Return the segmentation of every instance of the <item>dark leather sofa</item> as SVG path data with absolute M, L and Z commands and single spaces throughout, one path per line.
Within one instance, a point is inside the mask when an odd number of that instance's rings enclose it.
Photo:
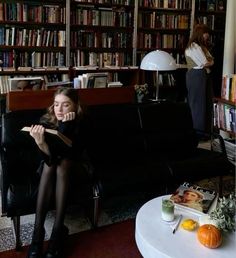
M 191 114 L 189 107 L 186 103 L 180 103 L 164 101 L 139 104 L 108 105 L 90 106 L 88 110 L 88 116 L 90 120 L 90 130 L 88 142 L 88 150 L 89 156 L 94 167 L 95 175 L 100 187 L 100 192 L 104 198 L 117 195 L 140 191 L 148 194 L 157 195 L 173 191 L 178 185 L 184 181 L 188 181 L 193 182 L 204 178 L 225 175 L 234 169 L 232 165 L 227 159 L 224 147 L 224 143 L 219 135 L 211 136 L 220 138 L 221 144 L 221 152 L 217 152 L 200 148 L 198 147 L 199 139 L 199 135 L 193 128 Z
M 224 152 L 220 153 L 197 148 L 198 142 L 196 133 L 193 129 L 190 111 L 187 103 L 176 103 L 164 101 L 142 104 L 116 104 L 94 105 L 85 107 L 85 119 L 87 126 L 86 140 L 87 144 L 87 154 L 90 163 L 85 162 L 83 175 L 73 175 L 73 185 L 70 196 L 70 203 L 77 203 L 93 201 L 95 225 L 98 214 L 98 196 L 102 200 L 117 195 L 124 195 L 132 193 L 143 192 L 153 197 L 171 191 L 182 181 L 194 181 L 201 178 L 223 175 L 229 173 L 232 167 L 228 161 Z M 34 212 L 38 185 L 40 175 L 37 172 L 40 160 L 37 149 L 33 142 L 26 142 L 19 130 L 24 126 L 36 123 L 44 111 L 45 110 L 25 110 L 9 112 L 2 116 L 1 162 L 2 166 L 1 180 L 2 202 L 2 213 L 15 221 L 17 241 L 19 247 L 20 216 Z

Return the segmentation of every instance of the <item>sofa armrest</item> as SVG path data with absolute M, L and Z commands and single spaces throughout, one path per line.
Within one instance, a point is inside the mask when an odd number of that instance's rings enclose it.
M 211 150 L 216 150 L 214 151 L 222 152 L 225 157 L 227 157 L 227 154 L 225 144 L 223 137 L 219 134 L 215 132 L 213 132 L 209 133 L 204 131 L 198 130 L 195 131 L 200 139 L 209 139 L 211 142 Z

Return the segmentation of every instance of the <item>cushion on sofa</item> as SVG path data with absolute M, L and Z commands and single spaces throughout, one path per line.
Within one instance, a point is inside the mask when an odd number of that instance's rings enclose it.
M 119 163 L 133 162 L 143 156 L 145 152 L 144 143 L 141 133 L 140 121 L 138 111 L 135 105 L 129 104 L 111 104 L 109 105 L 90 106 L 87 110 L 87 114 L 89 118 L 90 127 L 88 137 L 88 150 L 93 162 L 97 163 L 104 162 L 113 164 L 114 162 Z
M 143 135 L 146 142 L 147 150 L 149 154 L 161 159 L 166 158 L 168 159 L 174 157 L 182 157 L 192 155 L 192 154 L 196 148 L 198 143 L 195 131 L 193 131 L 191 114 L 188 105 L 185 103 L 177 103 L 166 101 L 161 101 L 148 104 L 140 105 L 139 110 L 141 119 L 142 129 Z

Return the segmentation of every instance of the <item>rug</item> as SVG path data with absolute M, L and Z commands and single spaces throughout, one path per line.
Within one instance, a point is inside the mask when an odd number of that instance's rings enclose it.
M 227 196 L 232 193 L 235 193 L 235 175 L 227 175 L 229 176 L 224 176 L 222 180 L 223 180 L 222 185 L 222 192 L 223 196 Z M 195 183 L 200 186 L 207 189 L 213 190 L 219 192 L 219 177 L 214 177 L 212 178 L 206 179 L 196 182 Z

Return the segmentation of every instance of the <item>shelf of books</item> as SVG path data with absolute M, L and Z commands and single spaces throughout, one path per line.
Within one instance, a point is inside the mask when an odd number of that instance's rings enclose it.
M 108 73 L 108 82 L 119 82 L 124 86 L 142 83 L 144 75 L 139 69 L 142 58 L 152 50 L 161 49 L 172 54 L 178 64 L 185 64 L 184 51 L 188 41 L 194 18 L 199 22 L 206 23 L 211 26 L 215 35 L 220 35 L 220 42 L 223 42 L 224 21 L 226 1 L 192 0 L 158 0 L 154 1 L 138 0 L 36 0 L 28 1 L 12 0 L 1 0 L 0 5 L 0 79 L 3 85 L 0 92 L 5 94 L 9 89 L 8 79 L 13 77 L 42 76 L 46 84 L 55 82 L 72 81 L 83 74 L 92 73 Z M 218 68 L 214 75 L 221 74 Z M 223 48 L 217 43 L 218 51 Z M 222 69 L 221 59 L 218 63 Z
M 171 54 L 178 64 L 186 64 L 184 53 L 185 48 L 189 39 L 191 27 L 192 0 L 162 1 L 150 1 L 138 0 L 138 7 L 137 30 L 137 48 L 136 55 L 137 65 L 140 65 L 142 60 L 147 53 L 159 49 L 165 51 Z M 152 72 L 142 71 L 139 76 L 141 84 L 146 83 L 149 85 L 155 85 L 155 80 Z M 171 78 L 171 83 L 163 83 L 164 87 L 161 88 L 161 93 L 166 92 L 168 96 L 175 92 L 177 88 L 172 86 L 176 86 L 172 79 L 173 75 L 167 73 L 165 77 Z M 151 97 L 152 98 L 154 94 L 153 90 L 149 89 Z M 158 78 L 161 83 L 163 78 Z
M 217 33 L 220 32 L 224 32 L 225 19 L 226 9 L 226 0 L 195 0 L 195 19 L 198 23 L 202 23 L 207 25 L 213 31 Z
M 137 63 L 141 64 L 140 63 L 145 54 L 151 50 L 162 49 L 172 54 L 176 60 L 177 63 L 184 63 L 184 49 L 188 41 L 190 33 L 191 13 L 191 1 L 147 1 L 139 0 L 138 14 L 137 29 L 138 33 L 137 54 Z
M 215 98 L 214 101 L 214 126 L 218 128 L 231 133 L 235 135 L 236 131 L 235 116 L 236 92 L 236 74 L 232 74 L 234 75 L 227 75 L 223 76 L 222 80 L 221 97 L 222 98 Z
M 225 143 L 226 150 L 229 160 L 235 164 L 235 160 L 236 144 L 235 140 L 236 132 L 236 73 L 231 75 L 225 75 L 222 79 L 221 98 L 214 98 L 213 111 L 214 111 L 213 122 L 214 128 L 223 136 Z M 218 144 L 215 144 L 216 149 Z
M 109 75 L 109 81 L 114 81 L 121 80 L 124 74 L 129 82 L 129 77 L 133 77 L 133 73 L 136 68 L 133 63 L 133 41 L 134 19 L 134 0 L 116 0 L 108 1 L 104 0 L 96 1 L 71 1 L 71 19 L 70 24 L 71 34 L 71 55 L 70 60 L 76 77 L 88 72 L 90 70 L 94 73 L 107 72 Z M 124 80 L 123 80 L 123 85 L 128 83 Z
M 7 92 L 10 88 L 8 79 L 16 76 L 25 77 L 29 77 L 41 75 L 46 81 L 66 79 L 63 77 L 68 77 L 68 69 L 66 69 L 65 57 L 66 51 L 66 1 L 64 0 L 24 1 L 15 0 L 11 1 L 6 1 L 2 0 L 0 4 L 0 63 L 1 93 Z

